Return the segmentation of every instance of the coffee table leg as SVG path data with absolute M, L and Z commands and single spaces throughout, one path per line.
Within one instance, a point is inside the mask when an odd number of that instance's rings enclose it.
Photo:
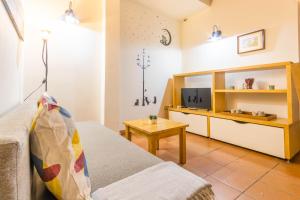
M 148 141 L 148 150 L 151 154 L 156 155 L 157 143 L 157 141 L 155 137 L 147 137 Z
M 160 146 L 159 143 L 159 139 L 157 139 L 157 147 L 156 145 L 157 148 L 155 149 L 159 150 Z
M 130 141 L 131 141 L 131 133 L 128 126 L 126 126 L 125 133 L 126 138 Z
M 185 164 L 186 162 L 186 132 L 185 128 L 182 128 L 180 131 L 179 136 L 179 140 L 180 156 L 179 154 L 180 160 L 180 164 Z

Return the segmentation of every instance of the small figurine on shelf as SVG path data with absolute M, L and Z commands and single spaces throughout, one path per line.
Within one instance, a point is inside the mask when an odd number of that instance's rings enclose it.
M 247 78 L 249 79 L 245 79 L 246 87 L 246 89 L 253 89 L 254 80 L 256 79 L 253 78 Z
M 269 85 L 269 90 L 275 90 L 275 85 Z
M 233 85 L 232 85 L 228 88 L 231 90 L 235 90 L 235 86 Z
M 159 118 L 155 115 L 150 115 L 149 118 L 150 124 L 154 124 L 152 125 L 157 124 L 157 119 Z
M 265 117 L 268 115 L 263 111 L 259 111 L 257 112 L 252 112 L 252 116 L 257 117 L 257 116 L 260 117 Z
M 240 109 L 232 109 L 230 110 L 231 114 L 243 114 L 243 111 Z

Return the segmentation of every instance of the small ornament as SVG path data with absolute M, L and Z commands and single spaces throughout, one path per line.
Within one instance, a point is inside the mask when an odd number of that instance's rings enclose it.
M 162 31 L 163 31 L 168 35 L 164 35 L 160 36 L 163 38 L 160 40 L 160 43 L 164 45 L 165 46 L 169 46 L 172 42 L 172 36 L 169 30 L 167 29 L 162 29 Z

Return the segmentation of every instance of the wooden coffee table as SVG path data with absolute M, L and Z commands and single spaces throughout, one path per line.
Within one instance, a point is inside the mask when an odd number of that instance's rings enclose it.
M 126 128 L 125 133 L 126 136 L 129 141 L 131 141 L 131 137 L 132 133 L 138 134 L 146 137 L 148 141 L 148 151 L 154 155 L 156 155 L 156 151 L 159 147 L 159 139 L 176 135 L 179 135 L 179 148 L 180 150 L 179 155 L 179 159 L 181 164 L 185 164 L 186 162 L 186 127 L 188 127 L 188 124 L 185 124 L 165 119 L 159 118 L 157 124 L 150 124 L 148 119 L 138 120 L 125 121 L 124 124 Z

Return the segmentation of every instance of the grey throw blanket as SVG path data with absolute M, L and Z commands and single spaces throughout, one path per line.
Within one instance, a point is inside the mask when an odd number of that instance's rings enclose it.
M 93 195 L 94 200 L 167 200 L 214 200 L 214 195 L 211 189 L 211 185 L 201 178 L 183 169 L 174 163 L 170 162 L 164 162 L 144 170 L 134 175 L 102 188 L 98 189 Z

